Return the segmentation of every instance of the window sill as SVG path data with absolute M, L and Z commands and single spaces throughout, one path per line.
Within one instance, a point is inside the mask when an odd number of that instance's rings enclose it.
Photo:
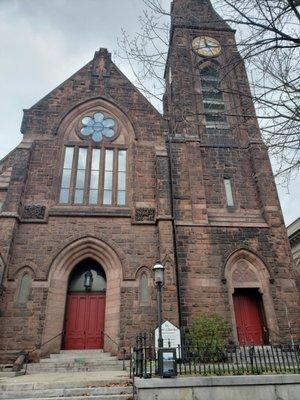
M 226 206 L 229 213 L 234 213 L 236 210 L 236 206 L 234 205 L 228 205 Z
M 100 207 L 82 206 L 61 205 L 56 207 L 49 210 L 49 217 L 54 216 L 58 217 L 62 216 L 62 217 L 66 216 L 87 217 L 127 217 L 131 218 L 132 214 L 131 208 L 125 207 L 119 206 L 121 207 L 110 207 L 104 206 Z

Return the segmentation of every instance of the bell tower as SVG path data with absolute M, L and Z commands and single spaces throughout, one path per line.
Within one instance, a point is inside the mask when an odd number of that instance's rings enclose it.
M 174 0 L 171 6 L 171 21 L 170 44 L 165 74 L 166 90 L 164 101 L 164 114 L 169 123 L 168 141 L 172 182 L 172 201 L 178 264 L 178 281 L 182 324 L 186 325 L 194 316 L 205 312 L 222 314 L 233 325 L 233 336 L 236 341 L 251 342 L 251 338 L 239 338 L 236 314 L 234 308 L 234 296 L 259 296 L 252 289 L 260 287 L 255 281 L 255 268 L 265 268 L 265 280 L 261 284 L 263 321 L 256 321 L 272 339 L 275 332 L 288 335 L 288 327 L 284 316 L 285 308 L 288 303 L 290 319 L 294 319 L 295 329 L 299 329 L 297 318 L 297 295 L 292 264 L 292 259 L 272 171 L 267 151 L 260 134 L 244 63 L 237 49 L 234 31 L 213 8 L 210 0 Z M 240 260 L 245 261 L 242 273 L 232 267 L 235 272 L 229 275 L 227 262 L 233 254 L 240 254 Z M 283 287 L 286 279 L 290 282 L 291 292 Z M 254 255 L 252 260 L 246 254 Z M 263 341 L 269 340 L 266 336 Z
M 240 139 L 247 140 L 249 136 L 259 136 L 251 94 L 243 61 L 238 53 L 235 38 L 235 32 L 218 14 L 212 7 L 210 0 L 175 0 L 171 6 L 171 20 L 170 47 L 166 70 L 166 81 L 165 112 L 170 115 L 173 133 L 206 139 L 208 134 L 209 141 L 218 141 L 220 137 L 228 139 Z

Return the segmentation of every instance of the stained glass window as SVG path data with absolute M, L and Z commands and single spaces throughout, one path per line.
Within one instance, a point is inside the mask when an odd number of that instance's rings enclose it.
M 115 136 L 115 120 L 111 117 L 105 117 L 101 112 L 97 112 L 92 116 L 85 116 L 81 121 L 82 127 L 80 131 L 81 135 L 87 137 L 92 137 L 93 142 L 101 142 L 104 137 L 111 139 Z

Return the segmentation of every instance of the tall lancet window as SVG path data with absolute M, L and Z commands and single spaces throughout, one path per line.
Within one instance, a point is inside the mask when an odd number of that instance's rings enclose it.
M 228 128 L 228 124 L 226 114 L 226 108 L 223 93 L 220 88 L 220 81 L 219 72 L 217 68 L 211 65 L 200 69 L 200 76 L 201 82 L 203 103 L 204 107 L 205 123 L 207 128 Z
M 139 295 L 140 303 L 147 303 L 149 300 L 149 282 L 147 274 L 144 271 L 140 277 L 139 284 Z
M 32 280 L 29 274 L 25 274 L 22 278 L 20 284 L 17 301 L 19 302 L 17 303 L 23 304 L 27 302 L 29 297 L 30 292 L 31 280 Z

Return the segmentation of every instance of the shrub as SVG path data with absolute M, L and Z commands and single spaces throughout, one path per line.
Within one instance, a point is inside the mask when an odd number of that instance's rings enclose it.
M 190 350 L 194 353 L 199 360 L 204 362 L 213 361 L 219 361 L 225 358 L 224 347 L 230 332 L 230 326 L 219 314 L 203 314 L 194 318 L 186 335 Z

